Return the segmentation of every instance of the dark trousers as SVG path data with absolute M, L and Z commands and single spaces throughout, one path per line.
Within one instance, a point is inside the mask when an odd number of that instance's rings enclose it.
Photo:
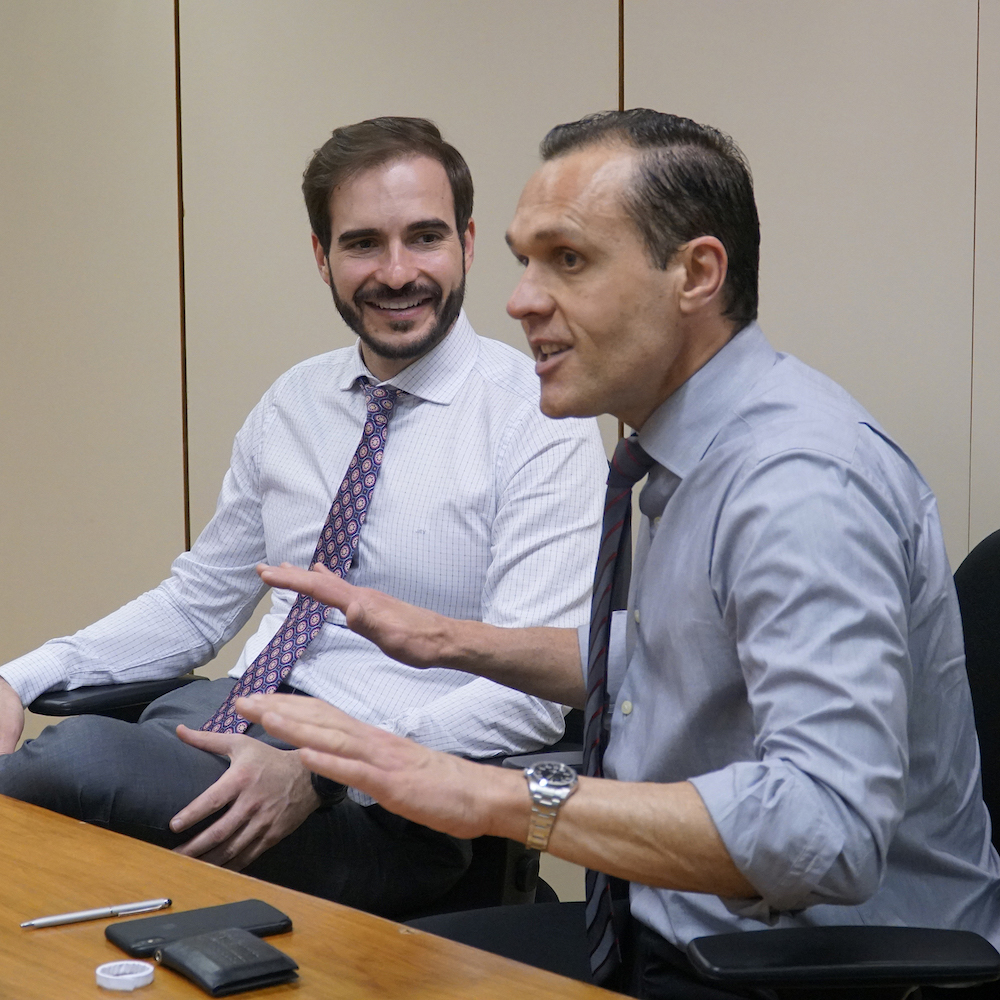
M 229 760 L 186 745 L 174 733 L 178 723 L 199 729 L 229 694 L 233 680 L 191 683 L 151 703 L 137 724 L 92 715 L 68 718 L 0 760 L 0 793 L 166 847 L 176 847 L 212 821 L 211 817 L 192 831 L 173 834 L 168 820 L 225 772 Z M 245 868 L 244 873 L 384 916 L 400 918 L 425 909 L 453 885 L 469 865 L 470 845 L 391 814 L 376 805 L 364 807 L 348 799 L 331 809 L 314 811 L 300 827 Z M 252 725 L 246 734 L 285 750 L 287 746 L 267 735 L 260 726 Z

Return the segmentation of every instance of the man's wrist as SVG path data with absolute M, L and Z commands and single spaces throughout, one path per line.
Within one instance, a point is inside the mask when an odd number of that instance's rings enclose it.
M 327 811 L 340 804 L 346 796 L 347 786 L 314 772 L 309 772 L 310 783 L 313 791 L 318 801 L 316 811 Z

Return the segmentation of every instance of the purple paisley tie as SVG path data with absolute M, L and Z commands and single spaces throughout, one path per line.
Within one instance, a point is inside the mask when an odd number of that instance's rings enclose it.
M 374 386 L 363 382 L 367 403 L 367 417 L 362 436 L 332 505 L 311 562 L 322 563 L 338 576 L 344 577 L 351 566 L 381 465 L 389 421 L 400 391 L 393 386 Z M 234 705 L 237 698 L 254 693 L 271 693 L 278 688 L 325 621 L 325 606 L 311 597 L 299 595 L 281 627 L 264 649 L 236 683 L 228 697 L 202 729 L 227 734 L 243 733 L 250 723 L 235 712 Z

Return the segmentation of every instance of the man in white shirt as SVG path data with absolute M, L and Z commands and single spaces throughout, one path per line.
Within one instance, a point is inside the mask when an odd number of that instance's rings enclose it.
M 294 595 L 276 590 L 268 613 L 228 679 L 192 684 L 153 703 L 137 725 L 93 717 L 66 720 L 14 753 L 26 705 L 44 690 L 171 676 L 206 662 L 243 626 L 263 592 L 254 568 L 260 561 L 309 564 L 367 420 L 373 384 L 398 395 L 384 434 L 384 464 L 364 501 L 364 522 L 345 567 L 350 579 L 447 614 L 507 626 L 575 626 L 585 621 L 600 518 L 597 496 L 607 466 L 593 421 L 549 421 L 538 413 L 538 389 L 529 358 L 507 346 L 477 337 L 461 310 L 465 278 L 473 257 L 472 184 L 465 162 L 428 121 L 385 117 L 338 129 L 312 159 L 303 182 L 318 269 L 360 344 L 303 362 L 272 385 L 239 432 L 215 516 L 190 551 L 180 556 L 162 585 L 75 636 L 53 640 L 0 670 L 0 791 L 236 869 L 388 915 L 410 913 L 448 889 L 468 864 L 468 844 L 393 816 L 358 793 L 341 802 L 301 764 L 298 753 L 252 726 L 247 733 L 203 730 L 284 624 Z M 477 758 L 532 749 L 559 738 L 562 708 L 484 679 L 440 670 L 419 675 L 396 663 L 330 613 L 282 681 L 283 688 L 321 698 L 380 728 L 459 755 Z

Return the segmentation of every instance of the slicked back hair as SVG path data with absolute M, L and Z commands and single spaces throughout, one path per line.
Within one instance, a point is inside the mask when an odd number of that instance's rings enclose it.
M 367 120 L 334 130 L 330 138 L 313 155 L 304 173 L 302 189 L 311 226 L 325 253 L 329 255 L 331 240 L 330 201 L 334 188 L 359 172 L 391 162 L 416 156 L 427 156 L 439 162 L 445 170 L 452 190 L 457 233 L 464 250 L 464 235 L 472 214 L 473 202 L 473 185 L 469 168 L 460 153 L 443 139 L 437 126 L 428 119 L 386 116 Z
M 624 207 L 640 232 L 654 266 L 665 269 L 680 246 L 701 235 L 716 236 L 728 252 L 728 269 L 723 289 L 723 315 L 741 327 L 756 319 L 758 303 L 759 223 L 749 165 L 735 142 L 723 132 L 679 116 L 639 108 L 626 111 L 600 112 L 551 129 L 539 147 L 544 161 L 593 145 L 619 143 L 639 151 L 634 180 L 624 195 Z

